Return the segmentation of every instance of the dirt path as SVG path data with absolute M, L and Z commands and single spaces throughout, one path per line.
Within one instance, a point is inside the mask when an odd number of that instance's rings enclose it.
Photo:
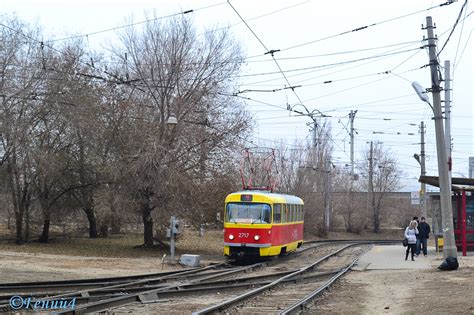
M 20 253 L 0 250 L 0 283 L 12 282 L 39 281 L 88 278 L 109 277 L 125 275 L 131 275 L 161 272 L 159 271 L 181 268 L 179 265 L 174 265 L 164 264 L 162 269 L 161 260 L 156 258 L 118 258 L 88 257 L 32 253 Z
M 352 271 L 320 298 L 316 300 L 312 307 L 305 313 L 309 314 L 320 313 L 345 314 L 474 314 L 474 256 L 467 259 L 460 258 L 460 268 L 455 271 L 439 271 L 435 268 L 441 263 L 441 258 L 436 257 L 431 260 L 431 268 L 420 270 L 376 270 Z

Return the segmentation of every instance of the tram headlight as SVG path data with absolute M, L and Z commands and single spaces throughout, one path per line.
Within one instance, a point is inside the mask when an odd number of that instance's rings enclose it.
M 230 234 L 229 237 L 230 240 L 233 240 L 234 239 L 234 235 Z
M 261 238 L 260 237 L 259 235 L 255 235 L 254 238 L 255 241 L 257 241 Z

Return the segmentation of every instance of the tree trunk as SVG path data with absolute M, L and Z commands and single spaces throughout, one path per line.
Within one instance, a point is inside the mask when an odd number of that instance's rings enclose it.
M 88 221 L 89 221 L 89 237 L 92 238 L 96 238 L 98 237 L 97 228 L 97 224 L 95 215 L 94 210 L 92 207 L 86 207 L 88 208 L 83 208 L 83 211 L 86 213 Z
M 116 234 L 120 233 L 121 226 L 121 222 L 119 214 L 115 205 L 113 201 L 112 201 L 110 205 L 111 214 L 110 218 L 111 232 L 112 234 Z
M 151 215 L 152 207 L 151 209 L 150 202 L 150 197 L 148 193 L 144 191 L 140 192 L 140 204 L 142 215 L 143 222 L 144 226 L 144 246 L 147 247 L 151 247 L 154 245 L 153 236 L 153 219 Z
M 49 238 L 50 220 L 48 216 L 47 220 L 46 218 L 44 218 L 43 223 L 43 228 L 41 236 L 39 238 L 39 242 L 42 243 L 48 243 L 49 239 Z
M 30 218 L 29 205 L 25 205 L 25 219 L 24 236 L 24 241 L 27 242 L 29 241 L 30 227 Z
M 39 238 L 39 242 L 42 243 L 47 243 L 49 240 L 50 220 L 50 210 L 46 202 L 40 202 L 41 204 L 43 215 L 43 228 L 41 236 Z
M 24 239 L 23 238 L 23 211 L 20 211 L 15 214 L 16 232 L 16 243 L 18 244 L 23 243 Z
M 379 213 L 379 209 L 374 209 L 373 224 L 374 225 L 373 229 L 374 233 L 379 233 L 380 228 Z
M 148 203 L 147 205 L 142 205 L 142 213 L 144 228 L 144 246 L 147 247 L 151 247 L 154 245 L 153 238 L 153 219 L 151 215 L 151 210 Z

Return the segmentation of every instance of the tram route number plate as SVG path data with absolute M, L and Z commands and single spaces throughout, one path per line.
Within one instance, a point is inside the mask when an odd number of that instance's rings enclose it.
M 239 238 L 248 238 L 249 237 L 249 233 L 245 233 L 241 232 L 239 234 Z

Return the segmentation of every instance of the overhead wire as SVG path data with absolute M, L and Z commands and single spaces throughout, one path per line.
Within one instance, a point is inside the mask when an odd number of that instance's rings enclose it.
M 357 53 L 362 52 L 387 48 L 404 45 L 404 47 L 420 42 L 419 40 L 413 41 L 407 41 L 399 43 L 373 47 L 342 51 L 327 53 L 318 54 L 302 56 L 282 57 L 278 58 L 279 61 L 290 60 L 309 59 L 313 58 L 328 57 L 340 55 Z M 241 60 L 249 63 L 270 62 L 274 62 L 273 59 L 257 60 L 246 60 L 253 57 L 248 57 Z M 259 55 L 260 57 L 263 55 Z
M 111 28 L 96 31 L 78 35 L 52 40 L 49 42 L 54 42 L 63 41 L 95 35 L 108 32 L 130 27 L 138 25 L 145 24 L 156 21 L 173 17 L 175 16 L 184 15 L 198 11 L 224 5 L 227 3 L 225 2 L 221 2 L 215 4 L 195 9 L 184 10 L 184 11 L 171 14 L 157 17 L 138 22 L 128 24 Z
M 457 18 L 452 28 L 450 33 L 449 33 L 448 37 L 443 45 L 439 51 L 438 50 L 437 56 L 439 56 L 446 46 L 455 30 L 457 26 L 462 15 L 462 13 L 468 2 L 468 0 L 465 0 L 461 8 Z
M 282 69 L 276 58 L 274 57 L 274 53 L 280 51 L 278 50 L 269 50 L 266 46 L 262 41 L 243 18 L 231 3 L 230 0 L 227 0 L 227 2 L 233 10 L 239 17 L 254 36 L 266 50 L 266 54 L 270 54 L 280 72 L 287 83 L 289 88 L 291 88 L 291 89 L 293 93 L 296 97 L 299 102 L 299 105 L 302 105 L 306 110 L 308 115 L 310 115 L 310 113 L 308 109 L 304 105 L 301 99 L 293 86 L 289 81 L 285 73 Z M 289 105 L 287 110 L 292 111 L 291 107 Z M 322 113 L 320 113 L 318 109 L 313 110 L 315 111 L 322 115 Z
M 378 58 L 368 58 L 369 61 L 364 63 L 360 63 L 353 66 L 341 69 L 320 75 L 317 77 L 309 78 L 301 80 L 294 82 L 294 84 L 300 84 L 307 81 L 315 79 L 315 78 L 320 79 L 321 77 L 331 75 L 337 73 L 343 72 L 366 65 L 372 63 L 376 62 L 384 58 L 388 58 L 397 54 L 390 55 Z M 326 67 L 322 67 L 321 69 L 317 69 L 305 72 L 292 75 L 288 75 L 287 77 L 291 78 L 308 74 L 318 72 L 325 70 L 339 67 L 347 64 L 356 63 L 351 60 L 334 65 L 330 66 L 326 65 Z M 280 79 L 275 78 L 273 79 L 269 79 L 251 82 L 244 85 L 245 86 L 250 86 L 262 83 L 272 82 Z M 399 49 L 394 50 L 390 50 L 383 53 L 388 53 L 395 52 Z M 404 46 L 400 48 L 404 48 L 408 46 Z M 373 56 L 378 56 L 377 54 Z
M 419 47 L 397 52 L 388 53 L 384 54 L 380 54 L 367 57 L 360 58 L 349 60 L 321 65 L 310 66 L 308 67 L 300 68 L 285 70 L 284 73 L 292 72 L 296 72 L 308 70 L 324 68 L 343 65 L 349 64 L 362 61 L 390 56 L 401 54 L 409 52 L 415 51 L 419 52 L 424 47 Z M 255 73 L 233 76 L 240 78 L 258 76 L 278 74 L 282 71 L 278 71 L 274 72 Z M 288 81 L 289 86 L 291 86 Z
M 456 64 L 458 54 L 461 41 L 463 33 L 465 21 L 467 13 L 467 7 L 466 10 L 464 12 L 464 16 L 462 22 L 461 28 L 458 40 L 458 44 L 457 44 L 455 56 L 453 62 L 454 67 Z M 471 29 L 472 31 L 472 28 Z
M 284 109 L 282 107 L 278 107 L 280 109 Z M 471 32 L 472 32 L 472 31 L 471 30 Z M 463 51 L 464 51 L 464 50 L 463 49 Z M 462 54 L 461 55 L 462 57 Z M 254 101 L 255 101 L 255 100 L 254 99 Z M 267 105 L 268 105 L 268 104 L 267 103 Z
M 380 25 L 400 19 L 408 17 L 414 15 L 436 8 L 451 4 L 453 2 L 449 1 L 444 3 L 421 10 L 420 10 L 399 16 L 392 18 L 380 21 L 381 22 L 375 22 L 364 26 L 358 27 L 342 32 L 304 43 L 296 45 L 281 49 L 281 51 L 286 51 L 292 49 L 301 47 L 322 41 L 340 36 L 346 35 L 352 33 L 368 29 L 368 28 Z

